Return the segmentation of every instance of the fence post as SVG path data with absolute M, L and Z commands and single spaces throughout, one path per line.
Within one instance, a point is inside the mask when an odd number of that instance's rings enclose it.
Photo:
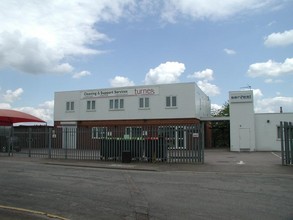
M 291 156 L 290 161 L 292 165 L 293 163 L 293 129 L 292 124 L 293 123 L 289 122 L 289 133 L 288 138 L 289 136 L 289 142 L 290 146 L 289 147 L 289 151 L 291 151 Z
M 9 146 L 7 146 L 8 150 L 8 156 L 13 156 L 13 141 L 12 141 L 14 134 L 14 129 L 13 124 L 11 127 L 10 134 L 7 145 Z
M 63 128 L 65 129 L 65 159 L 67 159 L 67 149 L 68 139 L 67 141 L 68 137 L 68 132 L 67 127 Z
M 289 145 L 289 131 L 288 122 L 284 122 L 284 131 L 285 147 L 285 153 L 286 165 L 290 164 L 290 160 Z
M 49 128 L 48 131 L 48 155 L 49 159 L 51 159 L 51 155 L 52 141 L 52 128 Z
M 29 152 L 28 156 L 31 157 L 31 149 L 32 135 L 32 129 L 30 126 L 28 130 L 29 134 L 28 140 L 29 142 Z
M 283 127 L 283 123 L 281 120 L 280 125 L 280 131 L 281 145 L 281 151 L 282 161 L 282 165 L 284 165 L 285 152 L 284 151 L 284 139 L 283 134 L 284 132 Z
M 200 159 L 199 163 L 200 162 L 204 163 L 204 144 L 205 146 L 204 137 L 205 139 L 204 134 L 205 136 L 204 132 L 204 128 L 205 126 L 204 122 L 201 122 L 200 125 L 200 131 L 199 136 L 200 134 L 200 140 L 199 145 L 200 145 L 199 147 Z

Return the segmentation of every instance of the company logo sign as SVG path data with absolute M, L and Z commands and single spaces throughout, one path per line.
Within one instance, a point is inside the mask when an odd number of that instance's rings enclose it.
M 247 91 L 243 92 L 230 92 L 230 98 L 229 96 L 230 103 L 234 103 L 247 102 L 253 102 L 253 92 L 251 91 Z
M 157 87 L 153 87 L 147 88 L 143 87 L 141 88 L 135 88 L 115 89 L 110 89 L 94 90 L 82 91 L 81 93 L 81 97 L 82 99 L 95 98 L 116 97 L 119 96 L 131 96 L 158 95 L 159 93 L 159 88 Z

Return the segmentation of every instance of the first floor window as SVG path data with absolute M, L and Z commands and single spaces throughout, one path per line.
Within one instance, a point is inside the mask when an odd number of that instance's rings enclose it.
M 115 110 L 124 109 L 124 99 L 110 99 L 109 102 L 109 106 L 110 110 Z
M 176 107 L 177 105 L 177 97 L 175 96 L 167 96 L 166 99 L 166 106 L 167 108 Z
M 74 102 L 73 101 L 70 101 L 66 102 L 66 111 L 74 111 Z
M 139 98 L 139 108 L 149 108 L 150 106 L 149 101 L 149 97 L 141 97 L 143 98 Z
M 87 109 L 88 111 L 93 110 L 97 109 L 96 108 L 96 104 L 95 100 L 90 100 L 92 101 L 87 101 Z

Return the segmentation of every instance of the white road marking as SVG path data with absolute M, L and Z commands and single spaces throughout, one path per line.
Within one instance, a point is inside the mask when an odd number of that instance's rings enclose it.
M 241 161 L 236 164 L 240 165 L 242 165 L 246 164 L 242 161 Z
M 271 152 L 272 154 L 281 159 L 282 159 L 282 157 L 273 152 Z

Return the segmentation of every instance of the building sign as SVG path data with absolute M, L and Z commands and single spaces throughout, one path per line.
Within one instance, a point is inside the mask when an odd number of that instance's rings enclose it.
M 194 133 L 192 134 L 194 138 L 199 138 L 199 133 Z
M 229 96 L 230 103 L 234 103 L 249 102 L 253 102 L 253 91 L 241 91 L 239 92 L 230 92 L 230 98 Z
M 144 87 L 138 88 L 140 87 L 136 88 L 119 88 L 107 89 L 93 90 L 81 91 L 81 99 L 97 98 L 101 98 L 123 96 L 143 96 L 158 95 L 159 93 L 159 87 Z

